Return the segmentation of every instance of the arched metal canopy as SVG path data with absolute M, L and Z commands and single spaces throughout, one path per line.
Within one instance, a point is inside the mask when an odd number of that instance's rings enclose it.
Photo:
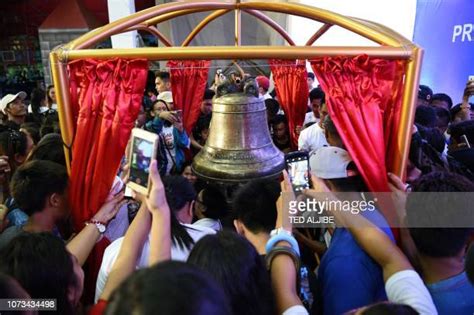
M 50 55 L 51 66 L 54 84 L 57 88 L 58 109 L 68 168 L 70 171 L 70 148 L 72 144 L 74 132 L 70 102 L 67 69 L 67 62 L 78 59 L 88 58 L 105 59 L 117 57 L 126 58 L 145 58 L 149 60 L 168 60 L 213 59 L 217 60 L 234 59 L 307 59 L 331 56 L 356 56 L 361 54 L 388 59 L 401 59 L 406 60 L 405 82 L 398 140 L 397 156 L 392 167 L 394 173 L 403 177 L 408 154 L 418 88 L 419 76 L 423 51 L 413 43 L 396 32 L 382 25 L 361 19 L 343 16 L 326 10 L 295 3 L 262 2 L 250 0 L 244 2 L 237 1 L 191 1 L 162 4 L 136 13 L 96 29 L 52 51 Z M 214 20 L 230 12 L 235 12 L 235 46 L 188 46 L 199 32 Z M 287 46 L 241 46 L 242 13 L 250 14 L 278 32 L 287 42 Z M 296 46 L 287 31 L 269 17 L 265 12 L 274 12 L 307 18 L 323 24 L 308 40 L 304 46 Z M 154 35 L 165 46 L 123 49 L 92 49 L 94 45 L 114 35 L 132 30 L 142 30 Z M 158 30 L 156 25 L 175 18 L 199 12 L 211 12 L 191 32 L 182 43 L 174 43 Z M 316 41 L 333 26 L 338 26 L 368 39 L 380 45 L 373 47 L 345 47 L 313 46 Z

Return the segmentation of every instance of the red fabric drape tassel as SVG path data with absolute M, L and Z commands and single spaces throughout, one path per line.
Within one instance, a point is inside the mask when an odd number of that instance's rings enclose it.
M 203 98 L 205 92 L 210 64 L 210 60 L 185 60 L 183 61 L 169 61 L 166 65 L 170 68 L 171 86 L 173 96 L 174 106 L 176 110 L 182 110 L 184 127 L 189 136 L 200 114 L 200 108 Z
M 99 209 L 107 197 L 118 169 L 136 119 L 139 113 L 147 77 L 148 61 L 143 59 L 135 60 L 114 59 L 108 60 L 85 59 L 74 61 L 69 64 L 70 82 L 73 117 L 77 117 L 75 138 L 73 142 L 70 184 L 70 199 L 76 231 L 80 231 L 84 226 L 84 222 L 90 219 Z M 105 247 L 109 243 L 106 239 L 99 243 L 89 257 L 85 287 L 86 301 L 92 301 L 97 273 Z
M 347 149 L 358 168 L 370 191 L 377 192 L 389 192 L 387 171 L 392 171 L 385 166 L 391 164 L 396 151 L 399 150 L 396 138 L 399 126 L 399 117 L 402 100 L 402 93 L 405 62 L 397 60 L 386 60 L 362 55 L 355 57 L 327 57 L 311 61 L 312 68 L 322 88 L 325 92 L 329 112 Z M 390 210 L 392 205 L 387 205 L 381 209 L 388 222 L 397 222 L 396 214 Z
M 298 135 L 297 128 L 303 126 L 304 120 L 308 107 L 308 100 L 309 94 L 307 82 L 307 73 L 305 65 L 305 61 L 300 62 L 296 60 L 269 60 L 269 62 L 279 102 L 288 120 L 292 149 L 297 149 Z

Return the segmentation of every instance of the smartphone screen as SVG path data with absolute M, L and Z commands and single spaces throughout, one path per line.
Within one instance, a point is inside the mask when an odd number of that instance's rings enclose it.
M 286 157 L 287 172 L 288 172 L 293 188 L 294 192 L 300 192 L 304 190 L 310 188 L 309 177 L 309 163 L 307 155 L 301 155 L 291 156 L 291 155 Z
M 176 118 L 180 121 L 182 121 L 182 110 L 176 110 L 175 112 Z
M 153 156 L 154 147 L 154 143 L 145 139 L 134 137 L 133 141 L 130 168 L 130 172 L 129 181 L 133 182 L 142 187 L 148 188 L 149 169 Z

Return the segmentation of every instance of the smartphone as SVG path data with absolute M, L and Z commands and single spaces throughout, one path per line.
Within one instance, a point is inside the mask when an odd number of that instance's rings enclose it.
M 131 142 L 131 149 L 129 153 L 130 168 L 129 169 L 129 179 L 127 186 L 136 191 L 147 196 L 150 186 L 149 170 L 152 159 L 157 156 L 156 155 L 158 143 L 158 135 L 135 127 L 132 131 Z
M 182 121 L 182 110 L 177 110 L 175 111 L 174 112 L 174 113 L 176 117 L 179 121 Z
M 308 153 L 303 151 L 295 151 L 297 152 L 292 152 L 285 155 L 285 161 L 286 169 L 288 173 L 294 192 L 297 193 L 310 188 L 310 180 L 309 157 Z

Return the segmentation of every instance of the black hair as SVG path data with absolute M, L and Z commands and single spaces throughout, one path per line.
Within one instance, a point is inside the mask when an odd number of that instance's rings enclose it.
M 445 213 L 448 209 L 450 220 L 455 220 L 465 218 L 472 215 L 471 213 L 472 201 L 464 200 L 468 198 L 461 198 L 456 194 L 441 193 L 444 192 L 474 192 L 474 184 L 466 178 L 456 173 L 436 171 L 422 176 L 413 182 L 411 188 L 413 192 L 431 192 L 440 194 L 409 194 L 407 198 L 406 210 L 409 229 L 410 234 L 419 252 L 424 255 L 431 257 L 453 257 L 459 254 L 466 245 L 469 237 L 472 232 L 472 228 L 460 228 L 416 227 L 422 225 L 420 222 L 427 222 L 432 226 L 441 226 L 446 225 L 446 217 Z
M 10 190 L 13 197 L 18 205 L 26 214 L 31 215 L 36 212 L 42 211 L 48 197 L 54 193 L 62 194 L 66 191 L 68 184 L 68 175 L 65 167 L 59 164 L 49 161 L 36 160 L 24 163 L 17 169 L 12 178 L 10 185 Z
M 36 147 L 32 150 L 30 155 L 28 159 L 29 161 L 38 160 L 46 160 L 50 161 L 66 166 L 66 163 L 64 154 L 63 143 L 61 135 L 52 133 L 54 134 L 49 134 L 40 140 Z
M 256 179 L 249 182 L 242 187 L 237 191 L 233 200 L 232 209 L 234 214 L 234 218 L 242 222 L 247 229 L 254 233 L 264 232 L 269 233 L 275 228 L 277 213 L 276 202 L 280 195 L 281 189 L 277 181 L 273 180 Z
M 167 261 L 145 269 L 138 270 L 125 280 L 113 294 L 106 307 L 105 315 L 118 315 L 141 314 L 145 315 L 158 314 L 203 315 L 213 314 L 226 315 L 231 314 L 227 296 L 223 293 L 222 289 L 211 276 L 203 272 L 196 267 L 182 262 L 172 261 Z
M 53 89 L 54 89 L 54 85 L 48 85 L 46 91 L 47 102 L 49 106 L 50 105 L 53 104 L 53 100 L 52 99 L 49 95 L 50 90 Z
M 443 126 L 448 126 L 451 120 L 451 116 L 450 111 L 445 108 L 439 107 L 435 107 L 436 117 L 437 115 L 438 121 L 438 127 Z
M 192 166 L 193 161 L 191 160 L 186 160 L 185 162 L 184 160 L 181 170 L 180 175 L 182 175 L 183 174 L 186 167 L 191 166 Z
M 309 98 L 311 102 L 315 99 L 321 99 L 321 104 L 324 104 L 325 102 L 325 94 L 323 90 L 321 88 L 317 87 L 317 88 L 312 89 L 309 94 Z
M 450 96 L 446 94 L 442 93 L 436 93 L 438 94 L 434 94 L 431 99 L 431 103 L 433 103 L 435 101 L 442 101 L 447 103 L 448 105 L 448 109 L 449 109 L 453 106 L 453 102 Z
M 163 81 L 166 82 L 170 81 L 170 73 L 165 71 L 159 71 L 155 73 L 155 77 L 158 78 L 159 78 Z
M 435 170 L 448 170 L 447 166 L 441 158 L 440 152 L 430 144 L 427 139 L 424 139 L 422 135 L 426 135 L 430 133 L 428 131 L 424 132 L 425 127 L 417 125 L 418 131 L 412 135 L 410 146 L 409 157 L 410 162 L 424 174 L 430 173 Z
M 211 118 L 212 118 L 211 115 L 208 115 L 204 116 L 200 116 L 197 121 L 195 125 L 192 130 L 194 138 L 197 140 L 201 140 L 201 133 L 202 131 L 210 128 Z
M 307 75 L 307 77 L 312 79 L 313 81 L 315 78 L 315 77 L 314 73 L 310 72 L 308 72 Z
M 435 109 L 431 106 L 425 105 L 421 105 L 416 108 L 415 117 L 415 123 L 430 128 L 436 127 L 437 125 L 437 118 Z
M 148 69 L 147 75 L 147 79 L 146 84 L 145 93 L 149 92 L 153 92 L 156 95 L 157 92 L 155 86 L 155 74 L 153 71 L 149 70 Z
M 223 193 L 216 187 L 212 185 L 207 185 L 202 191 L 202 204 L 206 207 L 205 214 L 204 212 L 205 217 L 217 220 L 221 219 L 225 216 L 227 212 L 228 206 L 226 199 Z
M 361 314 L 366 315 L 418 315 L 419 313 L 412 307 L 408 305 L 388 302 L 381 302 L 369 306 L 363 310 Z
M 450 108 L 450 112 L 452 121 L 455 119 L 457 114 L 462 110 L 461 105 L 463 104 L 459 103 L 454 106 Z M 474 109 L 474 103 L 469 103 L 470 109 L 472 112 Z
M 195 246 L 191 252 L 188 259 L 188 263 L 194 265 L 211 274 L 223 288 L 231 303 L 233 314 L 246 314 L 250 315 L 271 314 L 275 313 L 273 298 L 273 294 L 270 282 L 270 278 L 262 259 L 252 244 L 240 235 L 232 232 L 219 232 L 214 235 L 208 235 L 202 238 Z
M 40 135 L 42 139 L 45 135 L 52 133 L 60 134 L 61 132 L 59 122 L 59 118 L 58 113 L 54 110 L 49 110 L 49 111 L 45 113 L 45 118 L 43 123 L 40 129 Z
M 451 136 L 457 143 L 462 142 L 461 136 L 465 135 L 466 136 L 469 142 L 469 143 L 474 144 L 474 120 L 467 120 L 454 124 L 452 124 L 449 128 L 449 132 Z
M 34 144 L 36 145 L 40 140 L 41 139 L 39 129 L 40 126 L 37 123 L 33 122 L 26 122 L 28 123 L 23 123 L 20 127 L 20 129 L 24 129 L 30 136 L 32 139 Z
M 210 89 L 206 89 L 203 96 L 203 101 L 205 100 L 209 100 L 213 99 L 213 98 L 215 95 L 215 91 L 214 91 Z
M 67 250 L 63 241 L 50 233 L 23 233 L 16 237 L 5 247 L 0 252 L 0 272 L 4 273 L 15 278 L 29 294 L 31 298 L 38 299 L 56 299 L 57 314 L 74 314 L 74 307 L 68 299 L 68 290 L 71 286 L 75 286 L 79 285 L 73 269 L 73 263 L 71 254 Z
M 36 88 L 32 90 L 31 95 L 31 107 L 33 114 L 40 114 L 39 109 L 40 111 L 41 104 L 46 98 L 46 92 L 42 89 L 40 88 Z
M 271 120 L 271 124 L 274 126 L 278 126 L 276 125 L 283 123 L 287 126 L 288 126 L 288 122 L 286 116 L 284 115 L 278 114 Z
M 443 134 L 436 128 L 426 128 L 422 126 L 418 125 L 417 124 L 418 131 L 421 137 L 440 154 L 442 154 L 445 148 L 446 144 L 445 138 Z
M 190 203 L 196 199 L 196 193 L 194 187 L 187 179 L 182 176 L 165 176 L 163 180 L 167 202 L 173 215 L 171 217 L 171 231 L 173 244 L 178 247 L 190 249 L 194 242 L 193 238 L 189 234 L 184 226 L 176 219 L 176 213 L 184 207 L 188 203 Z
M 24 156 L 28 153 L 26 152 L 27 148 L 27 141 L 26 134 L 15 129 L 10 129 L 5 131 L 0 132 L 0 146 L 3 154 L 9 156 L 10 165 L 14 160 L 15 153 L 20 155 Z
M 271 98 L 265 100 L 265 104 L 266 108 L 273 116 L 277 115 L 278 112 L 280 108 L 280 104 L 275 99 Z

